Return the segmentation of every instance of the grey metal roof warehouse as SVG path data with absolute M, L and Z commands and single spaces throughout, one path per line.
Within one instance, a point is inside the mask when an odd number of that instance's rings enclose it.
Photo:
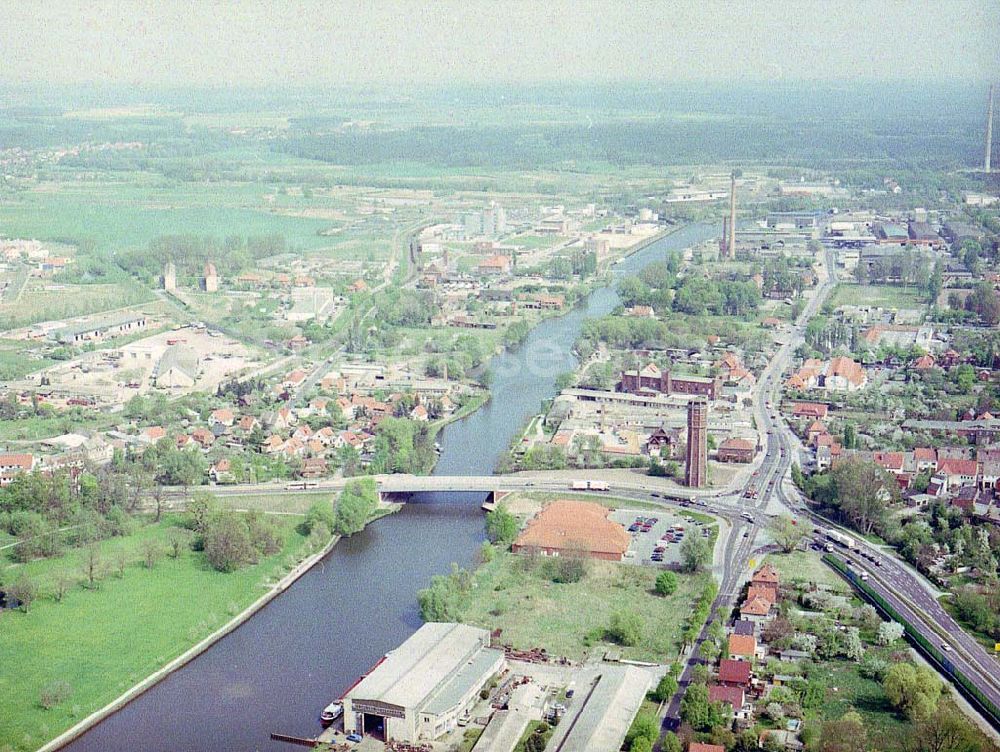
M 347 696 L 354 700 L 374 701 L 420 712 L 434 714 L 443 712 L 458 702 L 471 686 L 482 683 L 484 673 L 488 672 L 502 656 L 502 652 L 485 647 L 489 642 L 489 634 L 486 630 L 459 624 L 431 622 L 424 625 L 353 688 L 349 692 Z

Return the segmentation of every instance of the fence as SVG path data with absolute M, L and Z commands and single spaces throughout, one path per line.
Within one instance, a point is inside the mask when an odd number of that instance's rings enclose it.
M 903 625 L 907 637 L 950 678 L 967 698 L 981 710 L 994 727 L 1000 730 L 1000 709 L 970 680 L 952 663 L 942 651 L 928 640 L 909 620 L 905 618 L 883 597 L 853 571 L 849 569 L 843 560 L 830 554 L 825 554 L 823 559 L 853 584 L 864 596 L 875 604 L 885 615 Z

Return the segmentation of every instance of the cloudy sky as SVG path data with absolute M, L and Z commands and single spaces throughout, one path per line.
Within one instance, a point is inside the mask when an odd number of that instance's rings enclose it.
M 971 82 L 1000 77 L 1000 0 L 727 0 L 720 2 L 701 0 L 461 0 L 457 1 L 373 0 L 354 2 L 334 0 L 130 0 L 126 2 L 51 0 L 0 0 L 0 81 L 8 83 L 77 83 L 228 86 L 429 83 L 660 80 L 747 80 L 963 78 Z

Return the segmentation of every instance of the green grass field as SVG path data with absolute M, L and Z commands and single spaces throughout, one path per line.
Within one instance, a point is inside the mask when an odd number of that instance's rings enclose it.
M 18 202 L 7 202 L 0 206 L 0 225 L 5 235 L 88 244 L 101 253 L 146 246 L 153 238 L 163 235 L 189 235 L 210 236 L 222 239 L 229 235 L 263 235 L 277 233 L 285 235 L 291 248 L 302 250 L 328 247 L 332 242 L 318 233 L 330 227 L 331 221 L 271 213 L 261 203 L 262 189 L 258 186 L 220 184 L 211 191 L 193 192 L 182 187 L 176 191 L 168 185 L 136 182 L 71 185 L 57 184 L 58 190 L 22 195 Z
M 875 748 L 886 748 L 878 744 L 878 740 L 897 740 L 910 725 L 897 714 L 890 704 L 880 682 L 860 676 L 855 663 L 844 660 L 824 662 L 823 667 L 823 677 L 827 685 L 826 698 L 819 711 L 825 719 L 835 719 L 852 709 L 862 714 Z
M 597 640 L 592 650 L 620 649 L 625 658 L 666 662 L 676 657 L 684 621 L 705 584 L 707 575 L 680 575 L 678 591 L 666 599 L 651 592 L 659 569 L 600 561 L 590 561 L 586 576 L 578 583 L 554 584 L 532 566 L 528 557 L 498 552 L 493 560 L 481 566 L 474 574 L 474 585 L 463 597 L 460 609 L 463 622 L 485 627 L 502 629 L 501 641 L 522 649 L 543 647 L 552 655 L 580 659 L 587 653 L 587 638 L 604 630 L 616 611 L 638 613 L 644 625 L 641 643 L 630 647 Z
M 153 292 L 134 282 L 84 285 L 65 285 L 58 289 L 45 290 L 42 286 L 30 283 L 16 303 L 0 304 L 0 326 L 7 328 L 21 327 L 43 321 L 87 315 L 145 303 L 154 300 Z
M 81 413 L 76 409 L 59 414 L 36 416 L 18 420 L 0 421 L 0 441 L 21 440 L 34 441 L 84 429 L 93 429 L 110 424 L 113 420 L 112 416 L 96 413 Z
M 920 308 L 926 305 L 926 294 L 913 288 L 877 285 L 862 285 L 841 282 L 836 287 L 827 304 L 835 308 L 842 305 L 867 306 L 874 306 L 897 309 Z
M 0 340 L 0 380 L 12 380 L 21 378 L 29 373 L 47 367 L 57 361 L 51 359 L 32 355 L 31 343 L 17 340 Z
M 175 560 L 165 556 L 149 571 L 139 563 L 142 542 L 152 538 L 165 545 L 172 520 L 144 527 L 131 537 L 108 540 L 101 545 L 106 566 L 117 560 L 116 551 L 125 550 L 130 560 L 122 579 L 115 573 L 105 575 L 94 591 L 75 583 L 60 603 L 43 594 L 27 613 L 5 612 L 0 618 L 0 750 L 32 750 L 108 702 L 218 628 L 265 592 L 265 585 L 281 576 L 300 555 L 304 541 L 290 521 L 285 524 L 286 540 L 283 552 L 233 574 L 222 574 L 210 568 L 200 553 L 185 551 Z M 66 572 L 81 581 L 80 553 L 74 551 L 59 559 L 32 562 L 19 568 L 5 561 L 4 580 L 22 570 L 42 584 L 41 591 L 48 594 L 56 572 Z M 66 701 L 47 711 L 39 703 L 42 689 L 54 682 L 67 682 L 73 691 Z
M 783 580 L 789 583 L 814 582 L 839 593 L 851 593 L 851 588 L 835 571 L 824 563 L 818 553 L 804 552 L 796 552 L 789 554 L 772 554 L 767 556 L 766 561 L 774 566 L 779 572 Z

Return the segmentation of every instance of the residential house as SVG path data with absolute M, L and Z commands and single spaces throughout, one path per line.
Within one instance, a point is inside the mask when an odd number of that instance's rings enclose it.
M 220 424 L 224 426 L 232 426 L 236 420 L 233 411 L 227 408 L 221 408 L 212 411 L 209 416 L 208 421 L 209 425 L 213 425 Z
M 936 476 L 943 477 L 945 484 L 944 491 L 952 492 L 965 485 L 976 485 L 979 475 L 979 464 L 976 460 L 958 459 L 947 458 L 939 461 Z
M 719 665 L 719 683 L 724 686 L 742 687 L 745 688 L 749 687 L 752 671 L 751 664 L 749 661 L 733 659 L 723 659 Z
M 209 470 L 209 477 L 214 483 L 227 482 L 233 479 L 230 460 L 224 457 L 212 465 Z
M 808 402 L 797 402 L 793 404 L 792 414 L 794 418 L 826 419 L 828 412 L 828 405 L 822 403 Z
M 744 658 L 747 660 L 753 660 L 757 654 L 757 644 L 756 639 L 753 635 L 747 636 L 734 634 L 730 634 L 728 642 L 729 656 L 736 658 Z
M 37 466 L 37 460 L 31 453 L 5 453 L 0 455 L 0 486 L 5 486 L 12 482 L 15 476 L 20 473 L 30 472 Z
M 212 432 L 204 428 L 199 427 L 193 430 L 190 436 L 202 449 L 209 449 L 215 442 L 216 438 Z

